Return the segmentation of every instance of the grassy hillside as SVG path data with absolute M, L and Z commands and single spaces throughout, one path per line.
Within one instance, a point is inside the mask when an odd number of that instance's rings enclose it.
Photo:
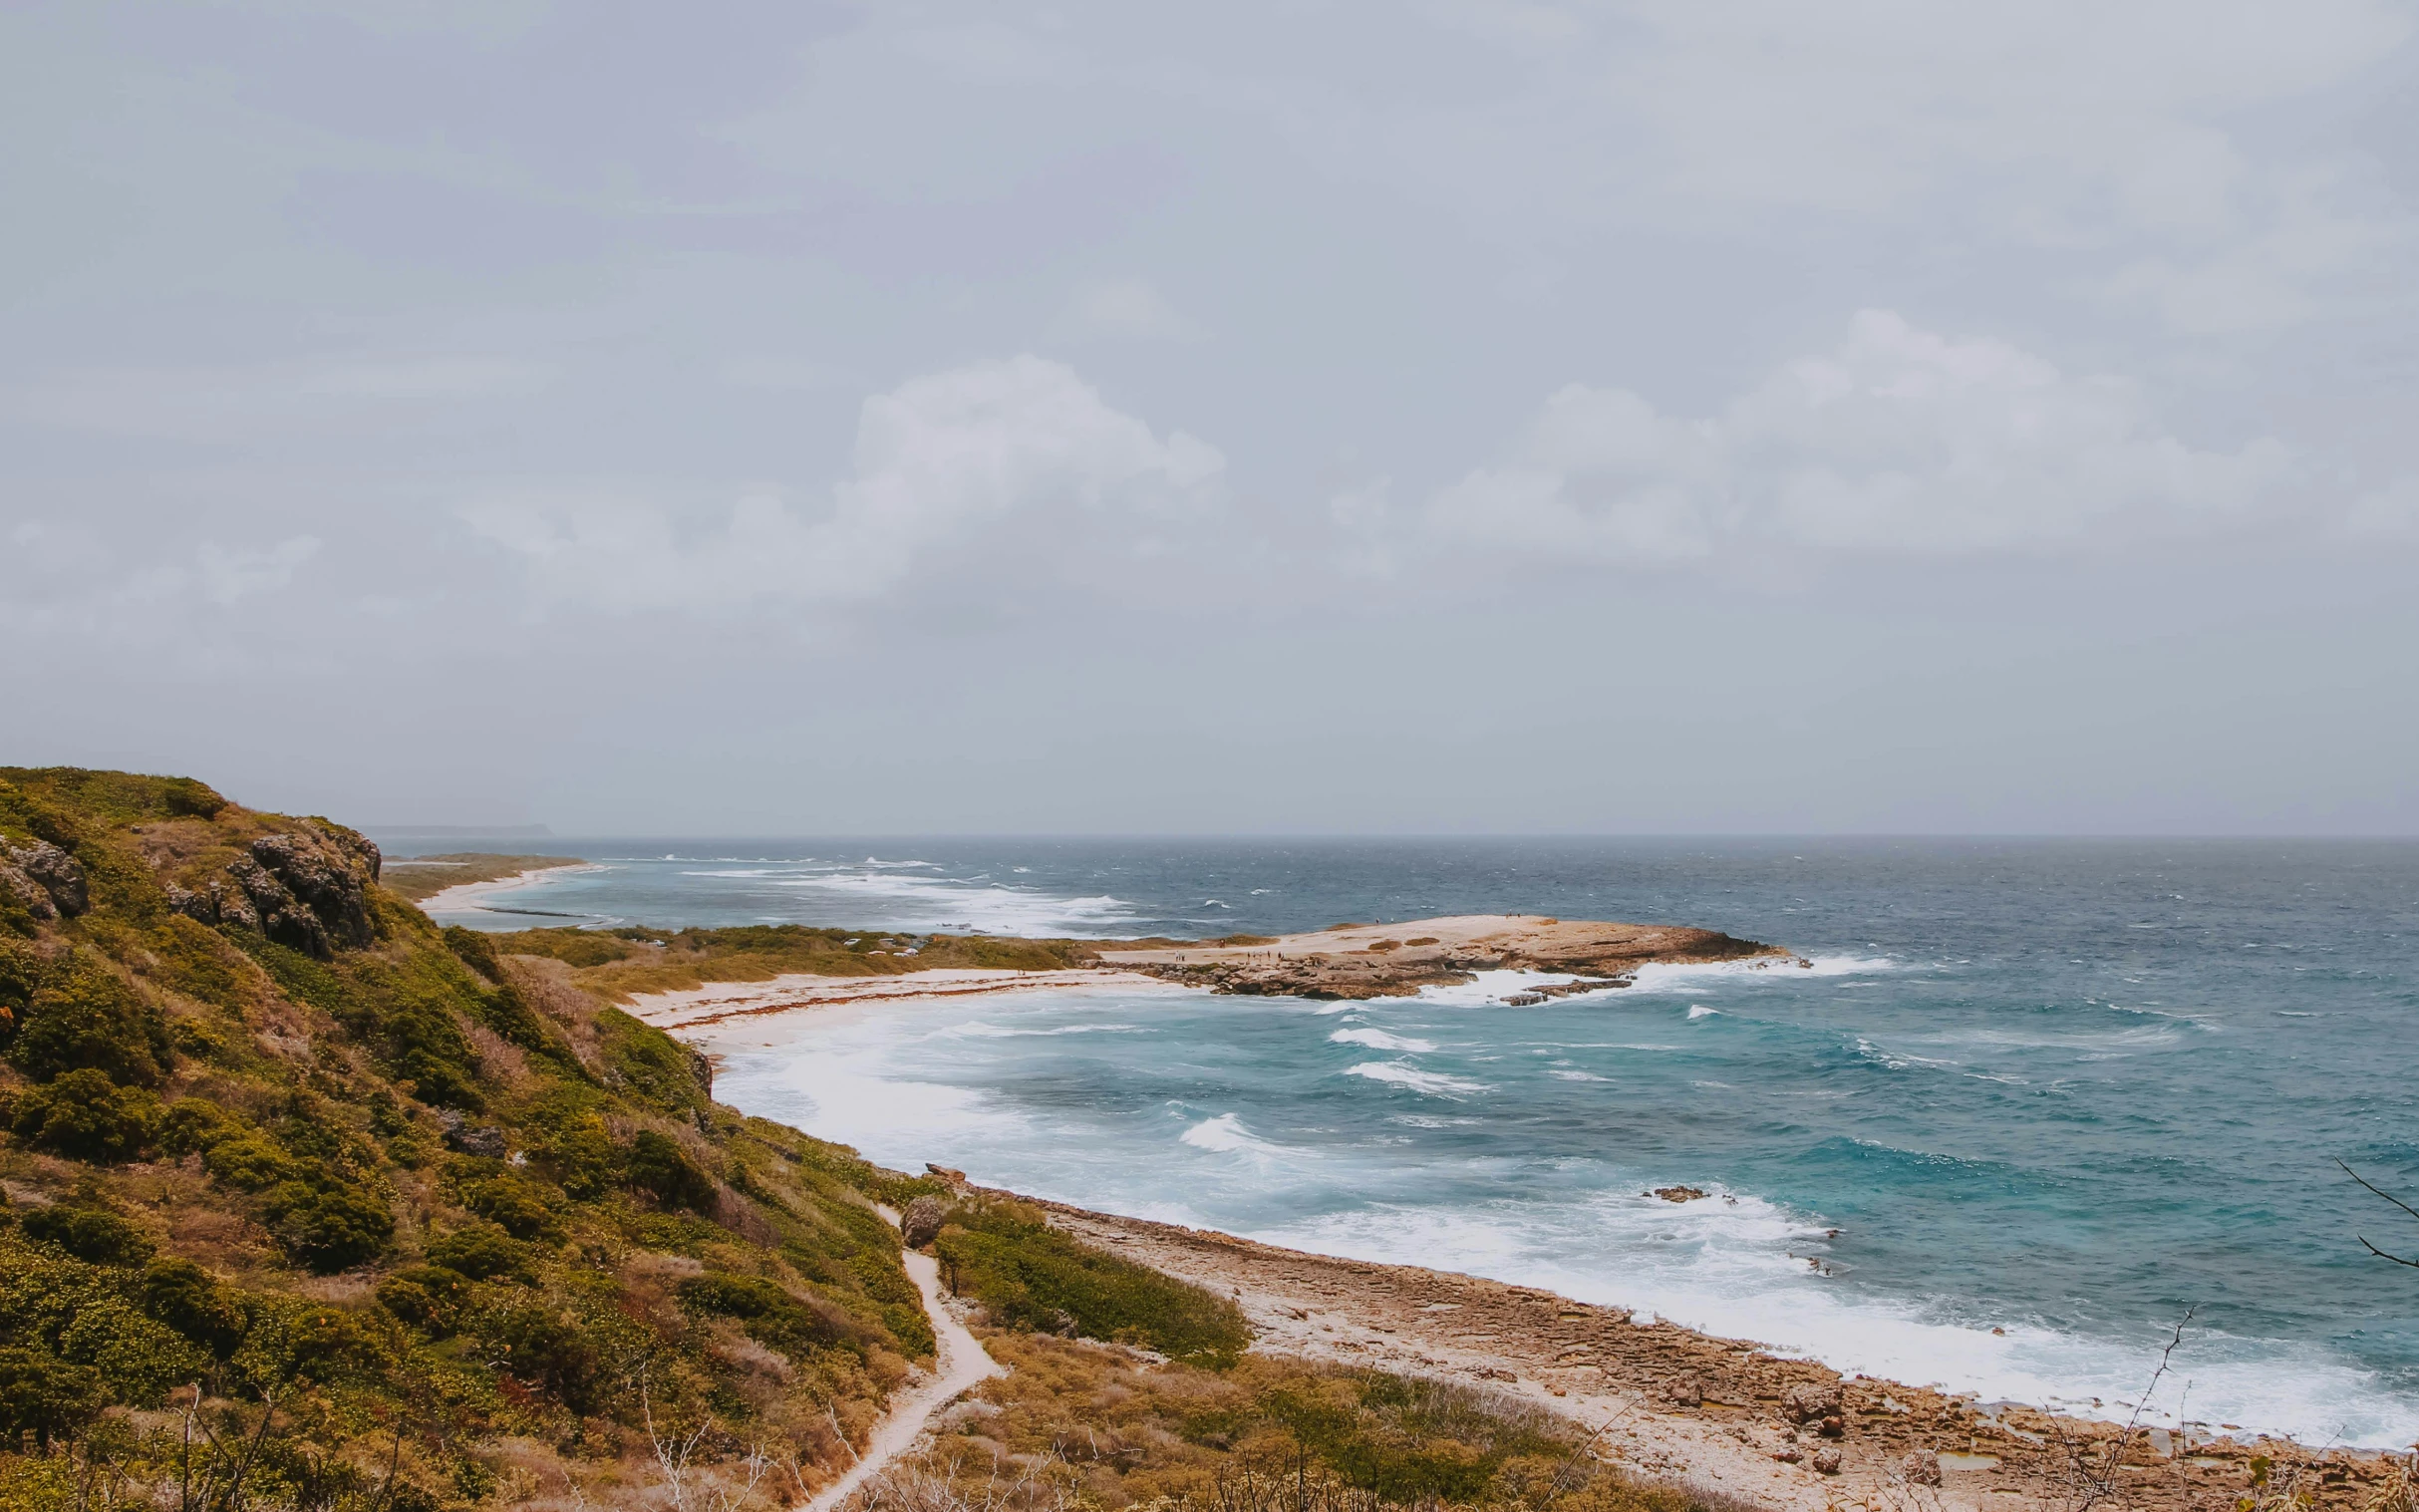
M 0 767 L 0 1507 L 101 1505 L 159 1492 L 169 1505 L 433 1508 L 548 1497 L 624 1506 L 661 1481 L 657 1443 L 686 1443 L 700 1466 L 759 1453 L 789 1494 L 836 1473 L 931 1335 L 875 1200 L 904 1203 L 931 1185 L 876 1170 L 846 1151 L 715 1105 L 703 1061 L 659 1033 L 582 994 L 531 979 L 481 935 L 438 927 L 380 883 L 377 848 L 338 824 L 246 811 L 192 780 Z

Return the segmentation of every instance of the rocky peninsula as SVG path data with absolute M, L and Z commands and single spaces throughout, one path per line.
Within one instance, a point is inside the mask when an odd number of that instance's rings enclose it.
M 1284 937 L 1235 937 L 1213 942 L 1144 942 L 1096 950 L 1098 963 L 1229 994 L 1353 1000 L 1416 994 L 1422 987 L 1470 982 L 1479 971 L 1518 970 L 1570 975 L 1573 981 L 1532 987 L 1539 998 L 1628 986 L 1641 966 L 1742 962 L 1801 968 L 1809 964 L 1784 948 L 1693 927 L 1563 920 L 1529 915 L 1464 915 L 1386 924 L 1350 924 Z

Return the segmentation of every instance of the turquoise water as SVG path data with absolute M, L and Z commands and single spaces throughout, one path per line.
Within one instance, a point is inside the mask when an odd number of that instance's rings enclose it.
M 1194 935 L 1484 910 L 1694 923 L 1786 945 L 1817 960 L 1819 970 L 1651 972 L 1636 988 L 1519 1010 L 1488 1003 L 1492 986 L 1356 1006 L 1226 999 L 1170 990 L 961 1000 L 818 1025 L 797 1046 L 732 1057 L 722 1095 L 905 1166 L 932 1159 L 1026 1191 L 1328 1251 L 1493 1274 L 1810 1353 L 1847 1367 L 2026 1400 L 2124 1411 L 2168 1328 L 2194 1310 L 2178 1373 L 2152 1413 L 2364 1443 L 2409 1443 L 2419 1432 L 2419 1275 L 2366 1256 L 2356 1235 L 2419 1251 L 2419 1227 L 2351 1185 L 2336 1159 L 2399 1191 L 2419 1190 L 2412 1038 L 2419 993 L 2419 844 L 2290 842 L 1607 841 L 1280 843 L 565 841 L 610 865 L 486 901 L 599 921 L 727 923 L 789 919 L 891 929 Z M 1640 1193 L 1675 1182 L 1715 1194 L 1677 1207 Z M 540 918 L 486 913 L 474 921 L 512 928 Z

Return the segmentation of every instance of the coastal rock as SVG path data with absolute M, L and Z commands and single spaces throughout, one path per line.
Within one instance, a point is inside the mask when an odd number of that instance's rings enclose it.
M 908 1248 L 922 1249 L 937 1237 L 949 1213 L 949 1206 L 936 1197 L 928 1194 L 915 1198 L 906 1209 L 902 1218 L 902 1238 Z
M 711 1097 L 713 1089 L 714 1069 L 711 1059 L 701 1052 L 692 1049 L 688 1051 L 691 1073 L 702 1094 Z
M 18 871 L 41 887 L 61 916 L 76 917 L 87 911 L 89 904 L 87 877 L 80 863 L 64 849 L 47 841 L 35 840 L 26 845 L 8 849 L 7 858 Z
M 1502 1000 L 1517 1006 L 1628 985 L 1638 967 L 1651 963 L 1687 964 L 1737 961 L 1752 969 L 1797 961 L 1788 951 L 1704 929 L 1507 915 L 1471 915 L 1387 925 L 1348 925 L 1280 938 L 1236 937 L 1226 942 L 1150 942 L 1099 951 L 1098 961 L 1225 994 L 1290 996 L 1343 1001 L 1409 995 L 1426 986 L 1467 983 L 1475 972 L 1504 969 L 1568 975 L 1571 981 L 1526 983 Z
M 1799 1424 L 1838 1417 L 1843 1408 L 1842 1391 L 1836 1382 L 1802 1381 L 1789 1386 L 1782 1396 L 1782 1412 L 1789 1420 Z
M 507 1142 L 503 1131 L 498 1127 L 486 1125 L 470 1125 L 458 1111 L 448 1109 L 439 1113 L 446 1143 L 460 1153 L 487 1158 L 503 1158 L 507 1152 Z
M 366 888 L 377 876 L 382 860 L 374 844 L 348 831 L 331 829 L 325 832 L 299 831 L 262 836 L 251 844 L 252 859 L 276 877 L 320 922 L 329 940 L 343 948 L 359 949 L 371 944 L 374 935 Z
M 1811 1457 L 1811 1467 L 1819 1473 L 1827 1476 L 1839 1474 L 1842 1468 L 1843 1458 L 1840 1448 L 1826 1445 L 1815 1450 Z
M 254 921 L 253 925 L 271 940 L 320 959 L 330 958 L 333 953 L 325 923 L 272 873 L 255 860 L 247 857 L 231 862 L 225 870 L 249 905 L 244 911 Z M 222 922 L 241 922 L 233 918 Z
M 14 902 L 38 921 L 51 921 L 58 917 L 57 907 L 48 890 L 15 865 L 0 860 L 0 897 Z
M 1675 1404 L 1688 1407 L 1695 1407 L 1702 1404 L 1702 1390 L 1699 1381 L 1693 1376 L 1674 1378 L 1664 1383 L 1663 1390 L 1665 1397 Z
M 1927 1448 L 1909 1452 L 1902 1461 L 1899 1468 L 1901 1476 L 1910 1486 L 1939 1487 L 1943 1482 L 1943 1472 L 1937 1453 Z
M 1708 1194 L 1705 1190 L 1685 1185 L 1676 1185 L 1654 1189 L 1652 1195 L 1671 1203 L 1677 1204 L 1705 1198 Z

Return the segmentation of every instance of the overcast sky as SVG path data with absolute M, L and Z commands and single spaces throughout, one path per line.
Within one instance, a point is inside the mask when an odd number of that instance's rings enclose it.
M 193 772 L 247 802 L 372 822 L 546 822 L 563 832 L 1850 830 L 2401 833 L 2419 829 L 2419 10 L 2370 0 L 1976 5 L 1673 0 L 1598 3 L 547 4 L 515 0 L 109 4 L 0 7 L 0 758 Z

